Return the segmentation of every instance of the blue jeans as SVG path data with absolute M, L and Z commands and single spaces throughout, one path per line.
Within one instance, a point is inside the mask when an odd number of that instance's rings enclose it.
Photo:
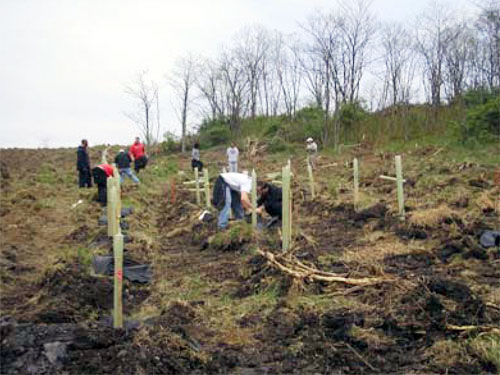
M 218 218 L 218 228 L 223 229 L 227 227 L 228 223 L 230 211 L 232 208 L 235 219 L 242 219 L 244 216 L 244 212 L 243 208 L 241 204 L 241 197 L 240 193 L 231 189 L 226 184 L 225 191 L 225 203 L 224 207 L 220 212 Z
M 229 168 L 228 172 L 238 172 L 238 162 L 236 161 L 232 161 L 234 162 L 229 162 L 228 164 Z
M 132 179 L 135 183 L 140 183 L 140 181 L 137 177 L 132 171 L 130 167 L 128 168 L 121 168 L 119 169 L 120 177 L 120 183 L 123 183 L 125 175 Z

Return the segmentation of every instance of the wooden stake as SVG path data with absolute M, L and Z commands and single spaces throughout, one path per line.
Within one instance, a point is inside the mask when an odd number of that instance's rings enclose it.
M 208 169 L 205 169 L 204 172 L 204 184 L 205 198 L 206 206 L 207 210 L 210 209 L 210 195 L 209 178 Z
M 113 328 L 123 328 L 123 314 L 122 301 L 123 279 L 123 235 L 119 233 L 113 236 L 114 265 L 114 298 L 113 321 Z
M 379 178 L 382 179 L 396 182 L 397 180 L 397 178 L 389 176 L 381 175 L 380 174 Z M 406 183 L 406 179 L 402 179 L 403 183 Z
M 121 215 L 122 204 L 121 201 L 121 186 L 119 170 L 117 169 L 116 164 L 113 164 L 113 169 L 114 181 L 116 189 L 117 196 L 116 197 L 116 209 L 115 214 L 117 218 L 118 228 L 120 223 Z
M 199 206 L 201 202 L 200 196 L 199 183 L 199 173 L 198 168 L 195 168 L 195 172 L 196 190 L 196 202 Z
M 251 193 L 252 205 L 252 225 L 253 229 L 257 229 L 257 211 L 256 213 L 257 205 L 257 179 L 255 170 L 253 168 L 252 173 L 252 189 Z
M 282 168 L 282 224 L 282 248 L 283 252 L 289 251 L 290 245 L 290 170 L 288 166 Z
M 402 168 L 401 157 L 402 156 L 399 155 L 395 156 L 396 175 L 397 181 L 397 192 L 399 211 L 400 220 L 404 221 L 405 219 L 404 199 L 403 186 L 403 181 Z
M 113 214 L 112 199 L 113 199 L 112 195 L 114 187 L 114 183 L 113 178 L 109 177 L 108 177 L 106 182 L 107 184 L 107 208 L 108 230 L 108 236 L 111 237 L 114 235 L 114 231 L 113 220 L 115 217 L 114 212 Z
M 117 209 L 117 196 L 116 187 L 114 182 L 112 182 L 111 191 L 111 201 L 107 203 L 110 207 L 110 217 L 108 217 L 108 224 L 110 221 L 111 225 L 111 236 L 113 236 L 118 233 L 118 229 L 120 228 L 119 223 L 118 216 L 116 215 Z
M 314 180 L 312 168 L 310 164 L 309 163 L 307 167 L 308 171 L 310 187 L 311 197 L 313 200 L 315 197 Z
M 354 209 L 357 210 L 359 202 L 359 171 L 358 162 L 357 158 L 354 158 L 353 163 L 354 183 Z

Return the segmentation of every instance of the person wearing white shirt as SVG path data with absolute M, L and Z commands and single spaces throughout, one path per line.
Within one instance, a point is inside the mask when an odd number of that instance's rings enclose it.
M 250 199 L 250 194 L 252 187 L 252 178 L 246 174 L 232 172 L 222 173 L 220 176 L 224 182 L 225 200 L 224 206 L 220 212 L 218 218 L 218 229 L 225 229 L 228 224 L 230 210 L 233 209 L 234 219 L 242 219 L 244 216 L 244 210 L 250 210 L 252 206 Z
M 308 162 L 310 166 L 311 164 L 312 169 L 316 169 L 316 160 L 317 152 L 318 148 L 317 145 L 312 138 L 309 137 L 306 141 L 307 145 L 306 149 L 308 153 Z
M 228 161 L 229 172 L 237 172 L 238 170 L 238 163 L 239 151 L 234 142 L 232 142 L 230 147 L 228 147 L 226 152 Z

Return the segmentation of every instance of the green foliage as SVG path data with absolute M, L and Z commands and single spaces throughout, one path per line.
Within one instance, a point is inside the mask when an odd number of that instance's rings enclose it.
M 324 121 L 324 112 L 321 108 L 315 107 L 305 107 L 297 112 L 295 117 L 289 127 L 288 139 L 293 142 L 302 143 L 309 137 L 311 137 L 316 140 L 322 139 L 321 137 Z
M 54 185 L 57 181 L 57 172 L 54 166 L 46 163 L 45 163 L 41 165 L 39 172 L 37 176 L 37 181 L 41 183 L 49 184 Z
M 484 104 L 471 108 L 468 112 L 468 118 L 467 123 L 473 135 L 476 134 L 479 136 L 483 133 L 488 132 L 496 135 L 500 130 L 500 95 L 495 98 L 488 99 Z
M 355 102 L 353 103 L 346 103 L 341 106 L 338 113 L 339 118 L 338 119 L 341 125 L 341 128 L 346 129 L 351 129 L 356 123 L 361 121 L 365 119 L 368 115 L 366 111 L 363 107 L 360 102 Z
M 484 104 L 488 103 L 487 102 L 500 96 L 500 88 L 496 88 L 492 90 L 485 88 L 478 88 L 469 90 L 464 94 L 463 99 L 465 104 L 468 108 Z
M 177 173 L 178 169 L 178 165 L 176 161 L 177 160 L 169 160 L 165 163 L 157 164 L 150 167 L 149 169 L 150 171 L 155 177 L 164 178 Z
M 164 140 L 161 144 L 161 148 L 162 152 L 167 154 L 170 153 L 176 152 L 180 150 L 180 144 L 176 139 L 175 135 L 169 132 L 164 133 Z
M 202 148 L 211 147 L 222 144 L 226 144 L 230 142 L 231 138 L 231 132 L 227 123 L 223 120 L 213 120 L 209 121 L 205 120 L 200 127 L 199 133 L 200 145 Z
M 283 123 L 283 119 L 281 116 L 273 117 L 259 116 L 253 119 L 244 119 L 242 122 L 242 130 L 241 132 L 243 137 L 247 137 L 266 138 L 272 137 L 279 133 L 282 127 Z
M 491 90 L 478 89 L 468 91 L 464 96 L 464 100 L 467 110 L 465 118 L 450 122 L 452 134 L 460 140 L 462 144 L 483 144 L 493 141 L 497 141 L 500 134 L 500 95 L 499 97 L 500 90 Z
M 268 152 L 273 153 L 278 153 L 287 151 L 289 148 L 289 143 L 286 142 L 283 138 L 279 137 L 273 137 L 269 143 L 268 144 Z

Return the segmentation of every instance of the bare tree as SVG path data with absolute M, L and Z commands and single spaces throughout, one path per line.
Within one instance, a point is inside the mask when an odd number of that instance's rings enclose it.
M 500 86 L 500 0 L 490 0 L 482 3 L 480 16 L 476 23 L 476 27 L 479 33 L 479 39 L 481 46 L 481 53 L 483 60 L 485 63 L 482 70 L 485 74 L 487 83 L 490 88 L 496 87 Z
M 440 4 L 434 1 L 425 12 L 420 15 L 417 20 L 419 25 L 416 32 L 416 47 L 423 59 L 425 72 L 430 90 L 430 102 L 435 108 L 441 104 L 441 91 L 443 83 L 443 69 L 445 58 L 446 46 L 455 38 L 455 34 L 451 32 L 453 21 L 452 13 L 444 4 Z
M 276 75 L 283 98 L 284 109 L 288 117 L 294 117 L 297 108 L 302 78 L 302 72 L 300 60 L 300 46 L 298 40 L 293 36 L 288 36 L 289 43 L 285 44 L 281 34 L 276 33 L 273 45 L 273 59 Z
M 384 27 L 381 35 L 382 39 L 382 51 L 385 68 L 384 87 L 383 92 L 385 97 L 389 96 L 392 105 L 409 101 L 415 68 L 414 63 L 414 55 L 411 43 L 411 36 L 401 24 L 391 24 Z
M 213 61 L 206 59 L 201 62 L 203 68 L 199 70 L 196 79 L 196 85 L 202 96 L 208 102 L 210 116 L 212 120 L 224 117 L 225 113 L 223 86 L 222 74 L 219 66 Z
M 188 115 L 190 109 L 190 105 L 192 101 L 192 90 L 195 83 L 196 69 L 195 58 L 192 56 L 188 56 L 177 61 L 172 75 L 169 79 L 169 82 L 176 96 L 175 100 L 179 112 L 182 129 L 181 144 L 181 150 L 184 154 L 186 150 L 186 139 Z
M 449 101 L 460 96 L 462 94 L 466 84 L 468 64 L 471 56 L 471 47 L 473 44 L 473 36 L 465 22 L 462 22 L 449 28 L 448 33 L 450 34 L 448 44 L 444 53 L 444 71 L 443 78 L 445 91 Z
M 267 56 L 267 52 L 269 47 L 269 36 L 267 30 L 261 26 L 245 27 L 236 37 L 236 48 L 232 51 L 240 61 L 240 66 L 242 67 L 246 77 L 249 96 L 249 107 L 250 115 L 253 119 L 257 113 L 257 105 L 260 83 L 262 79 Z
M 248 107 L 248 82 L 244 66 L 241 65 L 241 60 L 236 57 L 233 51 L 224 51 L 221 57 L 220 64 L 221 73 L 223 78 L 224 90 L 226 106 L 230 129 L 233 134 L 239 134 L 242 117 Z
M 333 70 L 336 84 L 343 86 L 342 93 L 344 102 L 352 103 L 357 101 L 359 92 L 360 84 L 366 66 L 369 62 L 366 57 L 368 45 L 372 39 L 375 33 L 375 26 L 373 17 L 370 11 L 371 0 L 356 0 L 349 3 L 341 3 L 341 15 L 335 19 L 338 26 L 340 41 L 340 64 L 334 65 Z M 337 70 L 340 66 L 341 72 Z
M 147 81 L 147 71 L 140 71 L 137 75 L 134 81 L 125 88 L 125 92 L 137 100 L 137 110 L 134 112 L 126 112 L 125 115 L 137 125 L 141 132 L 146 144 L 150 145 L 155 142 L 155 135 L 159 132 L 154 129 L 159 127 L 159 123 L 155 123 L 154 119 L 152 115 L 153 105 L 158 98 L 158 87 L 154 81 Z

